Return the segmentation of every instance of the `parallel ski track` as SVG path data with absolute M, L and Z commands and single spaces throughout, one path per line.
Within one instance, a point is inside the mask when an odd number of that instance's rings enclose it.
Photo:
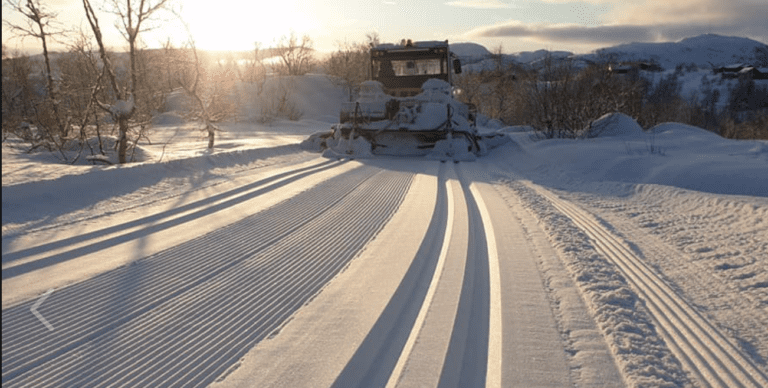
M 31 301 L 3 312 L 3 386 L 205 386 L 231 366 L 255 344 L 276 330 L 300 307 L 306 303 L 362 249 L 396 211 L 412 180 L 412 174 L 363 167 L 340 175 L 283 203 L 224 228 L 124 267 L 54 293 L 39 310 L 57 329 L 51 333 L 28 311 Z
M 486 385 L 488 353 L 490 307 L 490 281 L 488 247 L 480 210 L 466 179 L 461 172 L 461 168 L 457 168 L 456 172 L 463 191 L 468 212 L 469 240 L 463 284 L 455 323 L 440 378 L 439 387 L 482 387 Z
M 430 296 L 435 282 L 441 276 L 439 259 L 450 237 L 450 205 L 468 207 L 469 241 L 460 299 L 447 353 L 437 370 L 441 370 L 438 387 L 483 387 L 486 383 L 489 331 L 490 304 L 488 248 L 481 215 L 468 180 L 463 177 L 459 168 L 442 164 L 438 178 L 438 197 L 428 231 L 414 260 L 390 302 L 373 328 L 334 383 L 332 387 L 374 387 L 397 386 L 403 363 L 409 356 L 411 338 L 420 331 L 424 312 L 431 300 Z M 446 170 L 450 168 L 455 168 L 465 199 L 462 203 L 448 199 Z
M 437 178 L 438 190 L 433 215 L 424 238 L 413 260 L 395 292 L 379 318 L 345 367 L 333 383 L 332 387 L 344 388 L 351 387 L 384 387 L 393 371 L 406 343 L 410 331 L 425 300 L 430 280 L 434 277 L 439 255 L 445 239 L 446 225 L 448 218 L 448 203 L 445 185 L 445 165 L 441 164 Z
M 659 325 L 659 330 L 677 357 L 702 385 L 708 387 L 768 387 L 768 377 L 764 374 L 731 343 L 719 330 L 680 297 L 647 265 L 618 238 L 612 234 L 580 208 L 558 197 L 545 189 L 533 186 L 535 190 L 552 202 L 554 206 L 573 220 L 593 241 L 597 249 L 617 266 L 645 301 L 652 315 Z

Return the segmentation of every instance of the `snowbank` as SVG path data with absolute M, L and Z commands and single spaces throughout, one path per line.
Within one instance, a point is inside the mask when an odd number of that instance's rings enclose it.
M 584 136 L 589 138 L 598 136 L 603 137 L 615 136 L 632 137 L 640 137 L 644 135 L 642 128 L 634 119 L 622 113 L 608 113 L 593 122 L 590 127 L 584 130 Z
M 602 133 L 597 138 L 576 140 L 558 139 L 532 141 L 532 132 L 525 132 L 523 128 L 509 128 L 504 130 L 517 144 L 500 147 L 492 155 L 510 154 L 522 146 L 525 150 L 525 157 L 517 159 L 515 165 L 524 166 L 550 186 L 559 188 L 580 182 L 604 183 L 608 182 L 663 185 L 717 194 L 759 196 L 768 197 L 768 142 L 756 140 L 737 140 L 725 139 L 703 129 L 677 123 L 660 124 L 644 133 L 631 118 L 621 115 L 608 115 L 595 123 L 601 127 Z

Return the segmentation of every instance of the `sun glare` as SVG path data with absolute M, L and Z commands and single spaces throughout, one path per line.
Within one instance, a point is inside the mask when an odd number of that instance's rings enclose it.
M 315 22 L 300 9 L 297 1 L 288 0 L 243 2 L 235 0 L 221 0 L 215 1 L 200 0 L 184 2 L 183 17 L 189 25 L 198 47 L 208 50 L 248 50 L 253 49 L 255 43 L 259 42 L 262 48 L 272 46 L 280 37 L 289 35 L 292 30 L 300 35 L 309 33 Z

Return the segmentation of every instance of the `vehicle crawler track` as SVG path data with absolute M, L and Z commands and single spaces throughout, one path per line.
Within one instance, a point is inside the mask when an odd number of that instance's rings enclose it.
M 587 213 L 571 203 L 536 185 L 529 185 L 547 199 L 560 211 L 567 216 L 592 239 L 597 250 L 617 266 L 645 302 L 648 309 L 658 324 L 659 330 L 673 352 L 688 371 L 693 374 L 702 386 L 711 387 L 768 387 L 768 377 L 764 374 L 729 341 L 722 333 L 683 299 L 629 248 L 626 243 L 614 235 Z
M 56 329 L 50 333 L 29 311 L 32 301 L 4 310 L 2 314 L 2 383 L 4 387 L 27 386 L 207 386 L 234 364 L 257 343 L 281 327 L 294 312 L 310 300 L 347 265 L 397 210 L 413 179 L 413 173 L 383 170 L 370 166 L 362 166 L 337 176 L 273 207 L 218 230 L 91 279 L 56 291 L 38 310 Z

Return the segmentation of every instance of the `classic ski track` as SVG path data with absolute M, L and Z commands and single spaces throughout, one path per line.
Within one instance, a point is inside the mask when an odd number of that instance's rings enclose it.
M 388 316 L 395 314 L 407 320 L 407 324 L 401 324 L 397 333 L 391 326 L 377 328 L 377 324 L 334 383 L 333 387 L 371 387 L 378 386 L 395 387 L 414 383 L 409 378 L 409 363 L 414 355 L 414 347 L 429 342 L 445 350 L 438 365 L 428 365 L 433 370 L 426 373 L 436 380 L 420 383 L 444 387 L 462 387 L 499 386 L 501 377 L 500 342 L 489 348 L 489 338 L 501 336 L 501 314 L 490 312 L 491 300 L 500 305 L 498 278 L 491 282 L 489 272 L 489 250 L 494 251 L 486 242 L 486 233 L 493 235 L 489 214 L 479 192 L 462 173 L 459 165 L 441 164 L 438 180 L 438 199 L 428 233 L 421 248 L 431 247 L 416 258 L 412 268 L 419 273 L 413 275 L 422 286 L 420 291 L 413 290 L 414 296 L 392 309 Z M 451 239 L 454 228 L 464 228 L 469 241 L 460 242 L 468 245 L 460 259 L 463 272 L 451 275 L 458 278 L 461 287 L 452 306 L 451 331 L 441 339 L 420 337 L 435 298 L 440 297 L 439 286 L 445 279 L 444 269 L 450 245 L 460 243 Z M 490 327 L 499 332 L 493 335 L 489 334 Z M 490 317 L 499 321 L 491 326 Z M 491 366 L 485 361 L 490 358 L 494 361 Z M 410 282 L 400 287 L 413 287 Z M 393 354 L 392 346 L 397 348 L 397 354 Z
M 460 206 L 466 206 L 469 229 L 467 251 L 461 293 L 452 332 L 439 381 L 439 387 L 479 387 L 486 386 L 488 362 L 490 316 L 491 316 L 489 255 L 484 226 L 478 203 L 470 189 L 470 183 L 459 167 L 455 171 L 463 193 L 464 199 Z
M 492 218 L 476 184 L 471 184 L 468 189 L 474 197 L 476 202 L 486 241 L 489 276 L 488 282 L 489 290 L 488 345 L 485 388 L 498 388 L 502 386 L 503 352 L 502 348 L 503 338 L 503 327 L 501 289 L 501 275 L 498 251 L 496 244 L 496 237 L 492 222 Z
M 497 317 L 491 313 L 488 245 L 486 241 L 486 228 L 493 228 L 490 224 L 484 225 L 478 201 L 474 196 L 480 194 L 470 187 L 471 182 L 462 175 L 461 168 L 454 165 L 440 188 L 446 192 L 447 212 L 444 243 L 440 250 L 438 262 L 430 282 L 427 294 L 422 303 L 418 318 L 410 330 L 409 338 L 387 383 L 386 387 L 405 386 L 475 387 L 487 386 L 488 373 L 499 373 L 490 376 L 491 386 L 500 381 L 500 370 L 495 363 L 489 367 L 489 316 Z M 448 334 L 432 336 L 435 330 L 451 330 Z M 446 289 L 446 284 L 453 285 L 459 283 L 460 290 Z M 465 244 L 467 249 L 462 252 L 450 251 Z M 500 362 L 493 346 L 492 360 Z M 455 241 L 454 229 L 460 237 L 463 241 Z M 425 352 L 429 355 L 427 359 L 419 359 Z M 454 272 L 460 268 L 462 272 Z M 432 362 L 440 362 L 436 366 Z M 494 325 L 500 331 L 500 326 Z
M 439 279 L 452 228 L 453 216 L 453 201 L 446 176 L 446 164 L 440 164 L 437 176 L 437 196 L 432 217 L 425 235 L 414 258 L 401 282 L 381 315 L 346 366 L 337 377 L 332 386 L 341 388 L 351 387 L 394 386 L 397 382 L 413 346 L 418 330 L 423 323 L 425 311 L 431 302 L 431 297 L 434 293 L 433 286 Z M 408 335 L 404 335 L 405 329 L 409 330 Z M 394 315 L 398 319 L 391 319 Z
M 454 220 L 455 207 L 452 191 L 449 186 L 449 182 L 444 178 L 444 174 L 441 174 L 441 179 L 438 179 L 439 191 L 438 200 L 441 209 L 443 209 L 439 216 L 441 218 L 445 217 L 443 228 L 444 232 L 440 239 L 441 244 L 435 268 L 416 320 L 411 328 L 407 341 L 399 357 L 396 365 L 386 384 L 386 388 L 395 388 L 403 373 L 405 366 L 418 338 L 418 335 L 423 325 L 435 294 L 440 277 L 444 267 Z M 432 217 L 437 218 L 438 214 Z M 441 173 L 445 169 L 441 169 Z
M 56 293 L 41 309 L 48 319 L 57 323 L 53 344 L 59 349 L 51 351 L 51 338 L 40 333 L 39 324 L 22 315 L 11 321 L 3 316 L 4 330 L 13 326 L 31 328 L 29 336 L 10 344 L 3 344 L 3 385 L 13 386 L 31 376 L 38 385 L 80 385 L 189 386 L 209 383 L 254 344 L 270 333 L 322 288 L 382 226 L 398 206 L 412 178 L 410 174 L 383 172 L 368 166 L 340 176 L 305 193 L 289 200 L 284 204 L 250 217 L 242 222 L 151 257 L 136 265 L 160 264 L 156 279 L 165 281 L 141 282 L 150 286 L 119 308 L 123 316 L 105 325 L 99 320 L 101 314 L 108 315 L 108 292 L 102 292 L 101 305 L 78 303 L 81 299 L 129 276 L 134 264 Z M 210 274 L 209 260 L 238 254 L 239 259 Z M 209 250 L 213 257 L 207 257 L 205 247 L 225 237 L 228 243 Z M 310 218 L 301 209 L 302 204 L 315 210 L 315 216 Z M 237 236 L 237 232 L 260 237 L 256 242 Z M 178 267 L 165 255 L 185 258 Z M 170 276 L 191 273 L 176 281 L 167 281 Z M 327 190 L 334 189 L 337 184 L 342 195 L 332 195 Z M 252 230 L 257 218 L 262 221 L 262 229 Z M 113 350 L 108 354 L 99 354 L 101 348 Z M 228 330 L 218 330 L 222 322 L 226 323 Z M 11 310 L 26 310 L 26 303 Z M 182 325 L 162 324 L 174 320 Z M 286 223 L 288 215 L 297 219 Z M 246 331 L 260 333 L 248 337 Z M 319 240 L 317 244 L 307 243 L 312 239 Z M 246 285 L 233 290 L 231 285 Z M 263 301 L 252 307 L 253 300 Z M 343 199 L 345 204 L 334 207 Z M 259 309 L 255 319 L 253 309 Z M 85 361 L 77 357 L 86 354 Z M 245 244 L 237 248 L 235 242 Z
M 678 274 L 671 274 L 667 263 L 657 261 L 649 263 L 655 268 L 659 269 L 674 284 L 676 279 L 679 283 L 673 286 L 677 289 L 684 287 L 686 295 L 693 305 L 701 305 L 706 302 L 702 300 L 695 301 L 696 294 L 715 294 L 719 300 L 718 304 L 730 306 L 728 310 L 719 311 L 709 310 L 705 313 L 715 318 L 721 331 L 730 333 L 749 334 L 740 332 L 746 328 L 763 328 L 768 327 L 768 309 L 761 309 L 760 306 L 765 303 L 752 293 L 753 289 L 743 289 L 723 275 L 722 271 L 716 271 L 699 260 L 693 259 L 690 254 L 681 251 L 663 240 L 662 236 L 649 233 L 647 229 L 639 226 L 634 222 L 611 214 L 602 213 L 600 207 L 593 207 L 582 199 L 572 200 L 597 215 L 619 229 L 624 236 L 633 236 L 633 242 L 641 246 L 644 256 L 649 259 L 655 256 L 671 263 L 678 268 L 684 268 L 685 274 L 694 273 L 700 274 L 696 279 L 696 285 L 683 285 Z M 755 307 L 747 307 L 748 314 L 734 314 L 747 300 Z M 750 340 L 763 343 L 768 340 L 768 332 Z M 766 373 L 765 365 L 762 365 L 762 372 Z M 738 325 L 733 325 L 733 320 L 738 320 Z M 727 321 L 723 319 L 723 315 L 727 315 Z M 694 294 L 691 298 L 687 293 Z
M 666 284 L 622 241 L 607 230 L 585 212 L 573 204 L 536 185 L 529 186 L 546 198 L 559 210 L 569 217 L 593 239 L 596 248 L 610 260 L 616 264 L 646 302 L 650 312 L 659 325 L 659 330 L 676 356 L 697 379 L 702 385 L 710 387 L 768 387 L 768 378 L 755 366 L 719 331 L 680 297 Z

